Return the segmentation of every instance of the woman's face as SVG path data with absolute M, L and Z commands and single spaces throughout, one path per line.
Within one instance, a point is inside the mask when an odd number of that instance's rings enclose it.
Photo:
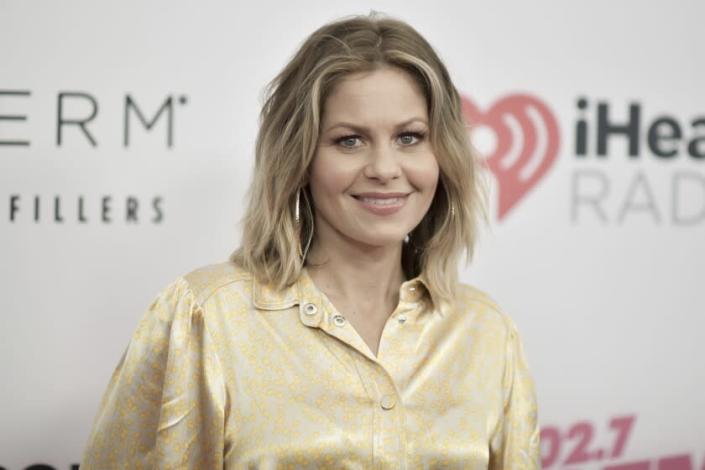
M 428 137 L 428 118 L 425 98 L 418 86 L 408 74 L 400 69 L 387 66 L 373 71 L 352 74 L 338 83 L 324 103 L 321 130 L 317 149 L 310 170 L 310 186 L 316 217 L 316 235 L 319 242 L 335 239 L 371 246 L 399 244 L 420 222 L 430 207 L 438 183 L 439 167 Z

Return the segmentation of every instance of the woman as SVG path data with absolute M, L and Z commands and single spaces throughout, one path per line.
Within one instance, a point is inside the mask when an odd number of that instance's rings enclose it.
M 145 314 L 105 393 L 83 460 L 82 469 L 113 468 L 484 468 L 539 469 L 539 437 L 534 389 L 516 327 L 482 291 L 457 281 L 457 261 L 464 250 L 470 260 L 483 207 L 477 160 L 470 149 L 458 94 L 443 64 L 426 41 L 406 23 L 373 15 L 341 19 L 314 32 L 269 87 L 256 148 L 255 173 L 244 223 L 243 243 L 228 262 L 204 267 L 183 276 L 164 289 Z

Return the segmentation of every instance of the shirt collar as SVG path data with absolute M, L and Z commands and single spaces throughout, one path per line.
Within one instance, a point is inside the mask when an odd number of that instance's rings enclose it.
M 261 283 L 253 276 L 252 296 L 254 306 L 259 309 L 268 311 L 283 310 L 299 305 L 303 319 L 305 314 L 304 307 L 308 304 L 321 305 L 321 292 L 313 282 L 304 266 L 299 277 L 295 283 L 282 289 L 277 289 L 272 285 Z M 427 282 L 422 275 L 403 282 L 400 288 L 400 301 L 407 302 L 419 302 L 426 298 L 432 305 L 431 310 L 442 315 L 442 310 L 434 300 Z

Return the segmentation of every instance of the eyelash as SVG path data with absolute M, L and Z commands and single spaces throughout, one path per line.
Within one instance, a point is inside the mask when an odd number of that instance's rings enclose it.
M 399 137 L 408 136 L 416 137 L 417 141 L 411 144 L 408 144 L 404 146 L 410 146 L 415 145 L 419 143 L 425 139 L 426 133 L 424 132 L 411 132 L 404 132 L 399 135 Z M 342 141 L 343 142 L 350 139 L 360 139 L 362 136 L 355 134 L 345 136 L 341 137 L 335 140 L 335 143 L 345 149 L 353 149 L 356 147 L 351 147 L 342 145 Z

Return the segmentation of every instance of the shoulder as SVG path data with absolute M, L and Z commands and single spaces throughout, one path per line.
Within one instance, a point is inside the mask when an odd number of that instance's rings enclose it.
M 472 315 L 475 319 L 484 323 L 493 325 L 503 330 L 508 334 L 516 334 L 516 325 L 511 317 L 498 303 L 491 295 L 475 286 L 465 283 L 459 283 L 456 293 L 456 310 L 463 315 Z
M 192 293 L 196 302 L 201 305 L 217 292 L 222 289 L 232 286 L 245 285 L 249 287 L 253 278 L 250 272 L 230 261 L 206 265 L 194 269 L 187 273 L 180 276 L 179 281 L 184 283 Z
M 253 275 L 248 271 L 230 261 L 197 267 L 175 278 L 167 286 L 162 289 L 153 301 L 145 318 L 165 324 L 176 322 L 213 319 L 226 312 L 246 311 L 252 304 Z

